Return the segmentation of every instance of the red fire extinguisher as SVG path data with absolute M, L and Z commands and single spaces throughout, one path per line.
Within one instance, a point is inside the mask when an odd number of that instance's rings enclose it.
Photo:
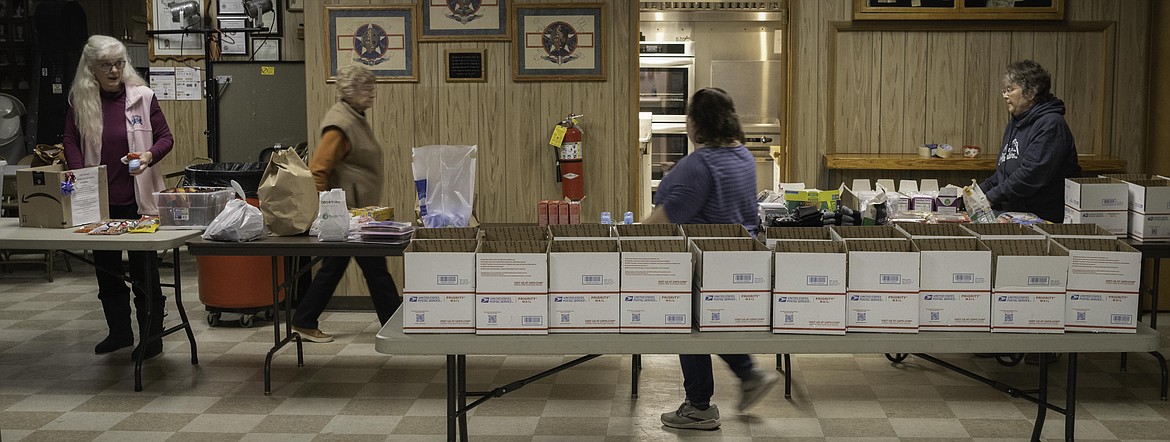
M 583 134 L 578 125 L 578 119 L 584 115 L 570 114 L 558 124 L 559 129 L 563 128 L 564 134 L 557 151 L 558 167 L 558 179 L 562 184 L 562 192 L 564 197 L 574 201 L 584 199 L 584 192 L 583 157 L 582 150 Z

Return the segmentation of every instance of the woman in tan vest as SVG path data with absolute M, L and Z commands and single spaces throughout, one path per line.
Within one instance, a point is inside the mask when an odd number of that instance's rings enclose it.
M 324 116 L 320 130 L 321 136 L 309 164 L 318 192 L 340 187 L 346 191 L 347 206 L 353 208 L 380 204 L 383 181 L 383 162 L 382 147 L 375 137 L 365 113 L 371 106 L 376 95 L 375 77 L 371 71 L 362 65 L 351 65 L 339 69 L 336 83 L 338 101 Z M 349 264 L 350 257 L 325 257 L 312 283 L 299 304 L 292 321 L 292 329 L 311 342 L 331 342 L 333 337 L 319 329 L 318 321 Z M 363 272 L 379 321 L 384 324 L 398 307 L 401 300 L 383 257 L 354 257 Z

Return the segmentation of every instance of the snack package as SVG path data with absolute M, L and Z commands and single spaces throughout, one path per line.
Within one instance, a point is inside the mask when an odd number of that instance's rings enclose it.
M 114 220 L 103 223 L 86 234 L 93 235 L 119 235 L 127 232 L 129 228 L 129 221 L 121 220 Z
M 153 233 L 159 228 L 160 224 L 159 218 L 154 216 L 143 216 L 141 219 L 137 220 L 131 228 L 129 228 L 128 233 Z

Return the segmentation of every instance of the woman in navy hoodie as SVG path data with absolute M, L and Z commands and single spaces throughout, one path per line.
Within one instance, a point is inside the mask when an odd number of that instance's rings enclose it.
M 1063 183 L 1065 178 L 1079 177 L 1081 173 L 1073 136 L 1064 117 L 1066 110 L 1064 102 L 1051 94 L 1051 75 L 1039 64 L 1030 59 L 1009 64 L 1005 73 L 1003 95 L 1011 117 L 1005 130 L 996 170 L 991 177 L 979 184 L 994 210 L 999 211 L 1031 212 L 1048 221 L 1059 223 L 1063 220 Z

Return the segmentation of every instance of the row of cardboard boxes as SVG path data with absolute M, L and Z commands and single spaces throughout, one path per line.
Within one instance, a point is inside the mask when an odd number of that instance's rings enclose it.
M 1065 223 L 1094 223 L 1100 225 L 1119 237 L 1129 237 L 1140 241 L 1157 242 L 1170 242 L 1170 180 L 1166 176 L 1139 174 L 1114 174 L 1091 178 L 1065 179 Z
M 691 333 L 693 323 L 701 331 L 766 331 L 803 334 L 843 334 L 847 332 L 915 333 L 919 330 L 1048 333 L 1071 331 L 1136 333 L 1141 254 L 1096 225 L 1047 225 L 1043 231 L 1012 224 L 912 225 L 814 228 L 771 228 L 763 234 L 768 246 L 729 225 L 682 226 L 692 230 L 688 237 L 675 225 L 634 225 L 643 236 L 543 236 L 525 240 L 518 232 L 540 232 L 548 229 L 513 230 L 505 234 L 488 232 L 479 239 L 447 240 L 417 239 L 405 250 L 404 333 L 544 334 L 549 333 Z M 595 232 L 615 231 L 601 226 Z

